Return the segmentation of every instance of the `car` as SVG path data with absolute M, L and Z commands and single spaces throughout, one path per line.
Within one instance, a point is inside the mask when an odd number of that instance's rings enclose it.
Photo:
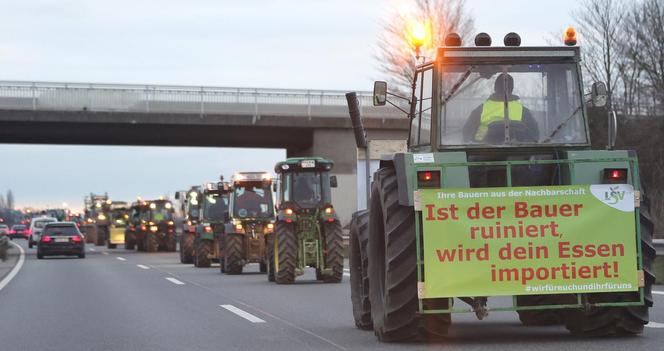
M 52 222 L 45 225 L 41 233 L 37 246 L 37 258 L 42 260 L 45 256 L 62 255 L 68 255 L 77 256 L 80 258 L 85 258 L 85 246 L 84 237 L 74 222 Z
M 40 239 L 40 235 L 43 229 L 46 224 L 51 223 L 57 222 L 57 219 L 52 217 L 36 217 L 38 218 L 33 218 L 30 224 L 29 235 L 29 248 L 32 248 Z
M 12 226 L 10 230 L 8 235 L 10 239 L 20 238 L 27 239 L 28 239 L 28 229 L 26 225 L 21 224 L 17 224 Z
M 0 235 L 8 235 L 10 230 L 8 226 L 5 224 L 0 224 Z

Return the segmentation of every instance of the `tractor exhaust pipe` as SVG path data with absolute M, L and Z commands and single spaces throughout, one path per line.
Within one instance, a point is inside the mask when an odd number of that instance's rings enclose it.
M 357 147 L 365 151 L 365 187 L 366 205 L 368 211 L 370 202 L 370 158 L 368 144 L 366 136 L 366 131 L 362 123 L 358 101 L 356 92 L 350 92 L 345 94 L 346 98 L 350 117 L 353 128 Z
M 363 126 L 360 113 L 359 104 L 356 92 L 350 92 L 345 94 L 348 106 L 349 113 L 353 127 L 356 144 L 358 148 L 362 148 L 366 149 L 367 147 L 366 132 Z

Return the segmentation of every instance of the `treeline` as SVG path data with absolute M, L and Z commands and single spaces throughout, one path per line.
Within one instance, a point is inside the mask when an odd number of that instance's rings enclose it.
M 664 0 L 642 0 L 634 1 L 612 0 L 585 0 L 580 2 L 579 8 L 572 13 L 578 30 L 586 83 L 601 81 L 606 83 L 609 96 L 608 104 L 621 114 L 628 117 L 639 116 L 664 116 Z

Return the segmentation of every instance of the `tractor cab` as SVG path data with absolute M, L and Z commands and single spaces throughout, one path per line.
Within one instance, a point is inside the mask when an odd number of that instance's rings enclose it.
M 274 216 L 272 192 L 272 179 L 270 173 L 260 172 L 238 172 L 233 175 L 232 182 L 232 192 L 229 215 L 234 219 L 242 221 L 251 220 L 271 220 Z
M 278 188 L 275 183 L 277 195 L 277 206 L 280 218 L 289 216 L 293 214 L 311 214 L 326 213 L 330 215 L 334 213 L 331 201 L 331 189 L 337 186 L 336 176 L 330 174 L 334 164 L 333 161 L 318 157 L 311 158 L 290 158 L 275 165 L 275 172 L 279 175 Z

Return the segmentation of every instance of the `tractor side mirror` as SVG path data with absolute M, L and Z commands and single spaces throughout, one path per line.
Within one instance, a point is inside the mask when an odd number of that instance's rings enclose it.
M 607 92 L 607 88 L 604 82 L 596 82 L 592 84 L 591 93 L 591 99 L 593 106 L 598 107 L 603 107 L 606 105 L 608 96 Z
M 387 99 L 387 82 L 383 81 L 376 81 L 375 83 L 374 81 L 373 96 L 373 105 L 376 106 L 382 106 L 386 105 Z
M 175 199 L 178 200 L 180 199 L 180 192 L 175 192 Z
M 277 190 L 277 185 L 278 184 L 274 183 L 273 182 L 272 187 L 273 192 L 276 192 Z
M 330 176 L 330 187 L 333 188 L 337 188 L 338 185 L 337 178 L 334 174 L 333 176 Z

